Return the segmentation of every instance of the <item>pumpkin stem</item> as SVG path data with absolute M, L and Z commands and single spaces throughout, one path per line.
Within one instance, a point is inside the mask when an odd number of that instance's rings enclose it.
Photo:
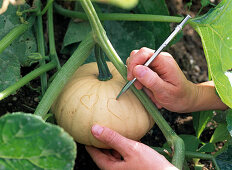
M 95 45 L 95 56 L 97 63 L 99 71 L 99 74 L 98 79 L 101 81 L 106 81 L 112 79 L 112 74 L 110 72 L 105 59 L 105 56 L 102 50 L 99 45 Z

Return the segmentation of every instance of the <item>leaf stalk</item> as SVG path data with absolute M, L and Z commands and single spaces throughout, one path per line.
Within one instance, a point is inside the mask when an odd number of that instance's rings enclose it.
M 107 21 L 105 20 L 116 21 L 141 21 L 160 22 L 173 22 L 177 23 L 181 22 L 184 17 L 169 16 L 159 15 L 141 14 L 114 13 L 99 13 L 98 16 L 101 21 Z M 84 20 L 88 20 L 88 18 L 86 14 L 81 12 L 73 11 L 66 9 L 56 3 L 54 3 L 54 8 L 56 12 L 64 16 L 74 18 L 78 18 Z
M 37 40 L 38 52 L 43 56 L 45 56 L 45 50 L 44 37 L 43 26 L 42 15 L 38 15 L 36 19 L 36 22 L 35 27 Z M 44 94 L 47 89 L 48 84 L 47 81 L 47 77 L 46 73 L 45 73 L 40 76 L 41 78 L 41 92 L 43 96 Z M 38 7 L 38 11 L 40 14 L 41 10 L 41 2 L 42 1 L 38 0 L 34 3 L 36 3 L 36 7 Z M 43 59 L 39 61 L 40 66 L 41 66 L 45 64 L 45 59 Z
M 0 93 L 0 101 L 7 97 L 22 87 L 28 83 L 32 80 L 44 73 L 50 70 L 51 70 L 56 67 L 56 63 L 52 61 L 53 62 L 51 62 L 40 67 L 34 70 L 22 78 L 17 82 Z
M 50 55 L 51 59 L 56 61 L 57 65 L 57 69 L 60 70 L 61 67 L 58 57 L 56 50 L 55 44 L 54 31 L 53 16 L 53 6 L 52 4 L 53 0 L 48 0 L 47 4 L 51 3 L 48 8 L 47 17 L 48 15 L 48 31 L 49 45 Z

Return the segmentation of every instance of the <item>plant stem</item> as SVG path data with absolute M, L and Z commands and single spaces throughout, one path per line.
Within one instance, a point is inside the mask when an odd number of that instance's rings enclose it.
M 38 51 L 42 56 L 45 56 L 45 52 L 44 35 L 43 29 L 42 16 L 40 15 L 38 15 L 36 21 L 36 27 L 35 25 L 37 39 Z M 41 78 L 41 92 L 43 96 L 47 88 L 47 77 L 46 73 L 45 73 L 40 76 Z M 41 10 L 41 4 L 40 0 L 37 0 L 36 2 L 36 6 L 38 7 L 38 11 L 40 14 Z M 44 65 L 45 63 L 45 59 L 40 60 L 40 66 Z
M 79 68 L 79 66 L 83 64 L 87 57 L 90 55 L 95 43 L 93 39 L 93 36 L 91 32 L 81 43 L 70 58 L 63 66 L 60 70 L 55 78 L 52 82 L 36 109 L 34 114 L 37 115 L 42 116 L 40 117 L 45 118 L 47 113 L 49 110 L 51 106 L 62 90 L 66 83 L 71 77 L 75 71 Z
M 219 170 L 220 169 L 217 164 L 215 160 L 214 155 L 207 154 L 195 152 L 187 151 L 185 151 L 185 155 L 186 159 L 190 160 L 191 159 L 198 158 L 196 159 L 210 160 L 214 163 L 215 167 L 215 168 Z M 150 147 L 155 150 L 161 154 L 163 155 L 170 156 L 170 155 L 166 153 L 169 152 L 170 154 L 171 150 L 170 149 L 166 149 L 157 147 Z
M 48 31 L 49 43 L 50 55 L 51 59 L 56 61 L 57 65 L 57 69 L 60 70 L 61 66 L 57 55 L 55 44 L 54 31 L 53 16 L 53 6 L 51 3 L 50 6 L 49 6 L 47 15 L 48 17 Z M 50 0 L 48 0 L 47 4 L 49 4 L 50 1 L 53 2 Z
M 0 93 L 0 101 L 7 97 L 25 85 L 32 80 L 44 73 L 56 67 L 56 63 L 53 61 L 40 67 L 34 70 L 22 78 L 17 82 Z
M 121 21 L 140 21 L 165 22 L 173 22 L 180 23 L 183 18 L 184 17 L 167 16 L 159 15 L 141 14 L 135 14 L 117 13 L 106 13 L 108 14 L 99 13 L 98 15 L 100 20 L 105 21 L 105 20 L 109 20 L 114 21 L 112 20 Z M 88 18 L 86 14 L 85 13 L 68 10 L 64 8 L 56 3 L 54 3 L 54 8 L 56 12 L 64 16 L 74 18 L 78 18 L 83 20 L 87 20 Z
M 173 150 L 174 153 L 173 156 L 172 162 L 177 168 L 182 169 L 185 153 L 185 149 L 183 140 L 179 137 L 176 134 L 162 116 L 147 95 L 144 92 L 137 90 L 134 86 L 131 88 L 135 94 L 139 99 L 146 109 L 151 115 L 163 133 L 166 138 L 169 145 Z M 126 67 L 119 56 L 118 55 L 110 42 L 105 32 L 104 28 L 103 28 L 95 10 L 90 0 L 80 0 L 81 4 L 87 15 L 90 23 L 92 27 L 95 39 L 97 43 L 98 43 L 109 58 L 119 72 L 123 77 L 126 81 L 127 79 L 127 71 Z
M 26 24 L 21 24 L 12 29 L 7 35 L 0 40 L 0 54 L 16 39 L 30 28 L 29 24 L 28 24 L 24 23 Z
M 54 6 L 52 4 L 54 0 L 48 0 L 46 5 L 43 10 L 42 9 L 41 15 L 44 15 L 49 8 L 49 7 Z
M 101 49 L 98 45 L 95 45 L 95 57 L 97 62 L 99 73 L 98 79 L 101 81 L 106 81 L 112 79 L 112 74 L 110 72 L 106 62 L 105 57 Z

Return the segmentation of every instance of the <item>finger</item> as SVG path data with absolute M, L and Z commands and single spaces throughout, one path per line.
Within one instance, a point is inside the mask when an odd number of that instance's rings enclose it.
M 127 64 L 128 68 L 128 77 L 127 75 L 128 80 L 132 80 L 134 76 L 133 77 L 133 72 L 132 72 L 134 67 L 137 65 L 141 65 L 145 63 L 154 53 L 154 52 L 155 51 L 148 48 L 145 47 L 141 48 L 138 52 L 131 56 L 130 57 L 129 61 L 128 62 L 128 66 Z
M 112 150 L 111 154 L 114 155 L 112 156 L 119 160 L 121 160 L 121 156 L 120 153 L 116 152 L 118 151 Z
M 153 92 L 148 89 L 144 87 L 145 88 L 143 88 L 145 92 L 156 106 L 158 109 L 161 109 L 162 107 L 159 103 L 155 98 L 153 93 L 151 93 Z
M 150 67 L 156 67 L 154 68 L 166 65 L 170 65 L 169 64 L 169 62 L 175 62 L 175 61 L 171 54 L 170 54 L 166 52 L 162 52 L 154 59 L 156 60 L 153 60 L 149 66 Z M 168 64 L 167 63 L 168 61 Z
M 134 50 L 129 54 L 131 55 L 127 58 L 126 63 L 128 67 L 129 63 L 130 65 L 131 57 L 135 55 L 139 50 Z M 132 78 L 130 74 L 128 75 L 127 76 L 128 81 L 129 80 L 133 79 Z M 129 71 L 127 67 L 127 69 L 127 74 Z
M 181 70 L 178 65 L 174 59 L 169 53 L 163 52 L 156 57 L 156 58 L 149 66 L 152 70 L 156 72 L 163 80 L 168 82 L 174 85 L 177 85 L 178 79 L 182 78 L 183 76 L 183 74 Z
M 131 55 L 127 58 L 126 62 L 127 66 L 130 61 L 130 57 L 136 54 L 139 50 L 134 50 L 129 54 Z
M 128 139 L 122 136 L 116 132 L 108 128 L 97 125 L 94 125 L 92 128 L 92 134 L 100 141 L 109 146 L 113 149 L 119 152 L 124 158 L 131 154 L 132 153 L 128 153 L 128 149 L 131 144 L 131 142 L 135 142 L 133 141 Z
M 101 169 L 106 169 L 107 167 L 111 167 L 115 165 L 116 162 L 111 160 L 110 158 L 109 160 L 109 157 L 98 149 L 90 146 L 86 146 L 86 149 L 88 153 L 89 153 L 93 160 L 98 166 Z
M 108 149 L 104 149 L 106 150 L 101 150 L 102 152 L 103 153 L 109 157 L 107 158 L 113 161 L 117 161 L 122 159 L 119 158 L 114 157 L 113 153 L 112 155 L 112 150 Z
M 139 81 L 135 81 L 134 84 L 137 89 L 140 90 L 144 87 L 143 86 Z
M 134 68 L 133 73 L 133 74 L 137 79 L 137 80 L 141 82 L 143 85 L 154 93 L 160 93 L 164 92 L 165 87 L 169 85 L 169 84 L 161 79 L 156 72 L 153 71 L 149 68 L 145 66 L 138 65 Z
M 139 50 L 133 50 L 130 54 L 130 56 L 132 56 L 136 54 Z

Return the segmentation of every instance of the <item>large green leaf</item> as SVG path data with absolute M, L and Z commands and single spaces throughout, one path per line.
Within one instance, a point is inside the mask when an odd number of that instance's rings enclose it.
M 74 44 L 77 46 L 77 43 L 82 41 L 88 34 L 91 30 L 91 26 L 90 26 L 89 22 L 85 21 L 86 22 L 76 22 L 73 20 L 71 20 L 68 27 L 67 31 L 65 35 L 63 43 L 63 47 L 62 47 L 63 49 L 68 46 Z M 70 52 L 69 54 L 71 54 Z
M 131 51 L 135 49 L 139 49 L 142 47 L 147 47 L 155 49 L 167 38 L 170 33 L 170 28 L 168 23 L 142 22 L 115 21 L 106 21 L 104 23 L 107 34 L 109 38 L 119 55 L 123 60 L 125 62 Z M 167 7 L 164 0 L 160 0 L 156 1 L 152 0 L 141 0 L 136 8 L 130 12 L 136 13 L 151 14 L 169 15 Z M 128 11 L 120 10 L 121 9 L 111 8 L 107 7 L 103 12 L 119 12 L 128 13 Z
M 37 49 L 35 37 L 31 29 L 28 31 L 23 34 L 23 35 L 18 38 L 7 48 L 0 55 L 0 91 L 4 90 L 6 88 L 16 82 L 20 77 L 20 65 L 25 66 L 26 66 L 30 65 L 33 61 L 27 57 L 30 55 L 30 54 L 36 52 Z M 18 16 L 16 15 L 17 7 L 15 6 L 10 5 L 7 11 L 1 15 L 0 16 L 0 39 L 1 39 L 5 36 L 15 27 L 21 23 Z M 28 5 L 22 5 L 21 10 L 25 9 L 29 7 Z M 0 7 L 2 4 L 2 0 L 0 0 Z
M 194 19 L 192 25 L 201 37 L 206 57 L 209 69 L 209 71 L 214 82 L 218 93 L 223 102 L 232 108 L 232 72 L 228 70 L 232 69 L 232 31 L 231 27 L 232 19 L 232 0 L 223 0 L 216 8 L 211 10 L 206 14 L 199 18 Z
M 0 118 L 0 169 L 23 169 L 27 170 L 36 169 L 60 169 L 60 170 L 73 168 L 76 154 L 76 146 L 73 140 L 64 130 L 57 126 L 45 122 L 39 117 L 31 114 L 19 113 L 14 113 L 12 114 L 7 114 Z
M 136 13 L 151 14 L 158 15 L 162 15 L 166 16 L 170 14 L 169 13 L 165 0 L 141 0 L 136 9 L 134 10 Z M 154 46 L 150 48 L 155 48 L 157 49 L 165 40 L 169 35 L 170 33 L 170 27 L 169 23 L 155 22 L 149 22 L 145 23 L 147 24 L 143 23 L 145 28 L 149 29 L 155 38 L 156 42 L 155 46 Z

